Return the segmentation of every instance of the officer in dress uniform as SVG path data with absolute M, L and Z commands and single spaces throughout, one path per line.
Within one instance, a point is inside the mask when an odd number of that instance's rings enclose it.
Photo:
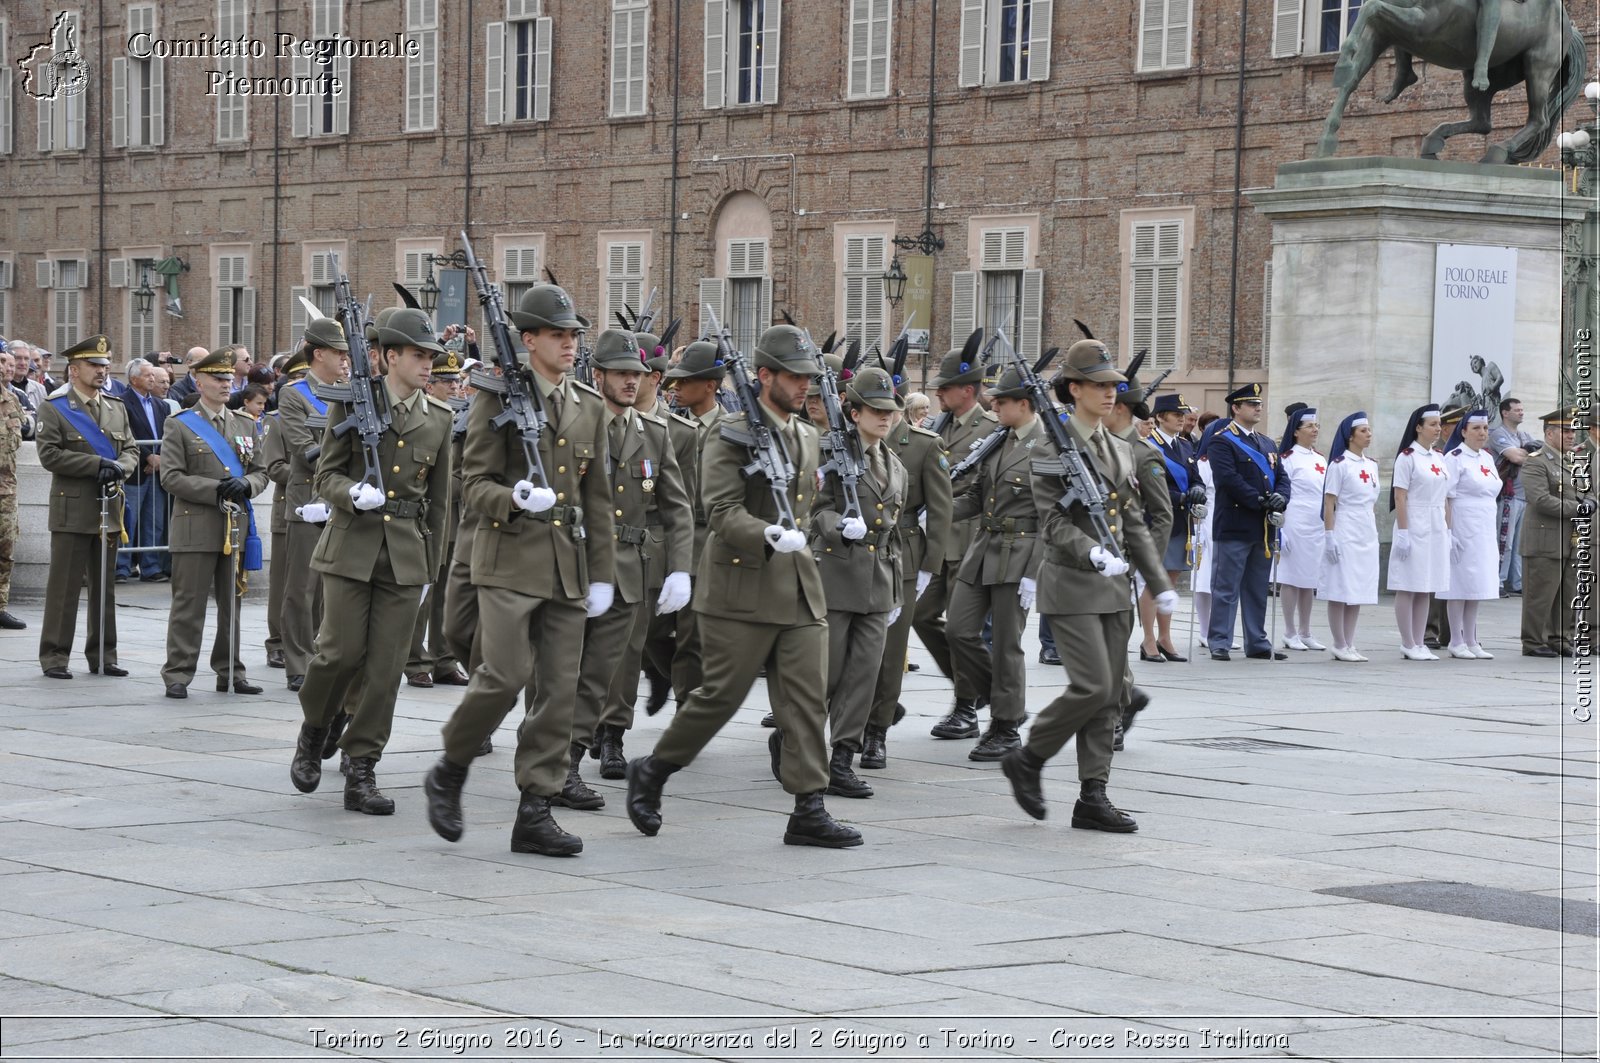
M 324 744 L 341 708 L 352 716 L 338 743 L 349 759 L 343 807 L 372 815 L 392 815 L 394 804 L 378 788 L 374 770 L 389 737 L 400 678 L 423 587 L 435 579 L 441 563 L 449 498 L 451 410 L 425 393 L 434 357 L 443 351 L 426 313 L 402 308 L 376 329 L 376 356 L 386 373 L 372 384 L 390 420 L 378 443 L 383 489 L 362 481 L 365 461 L 357 432 L 334 433 L 347 416 L 346 403 L 330 401 L 313 488 L 332 514 L 310 561 L 323 578 L 324 616 L 299 697 L 304 718 L 291 767 L 291 781 L 303 793 L 319 785 Z M 359 680 L 359 692 L 348 707 L 345 696 Z
M 286 498 L 288 471 L 288 454 L 284 443 L 279 412 L 275 407 L 264 412 L 260 422 L 262 431 L 258 448 L 269 479 L 273 486 L 270 535 L 271 541 L 267 566 L 268 596 L 268 636 L 265 641 L 266 663 L 270 668 L 285 668 L 281 628 L 286 572 L 283 555 L 287 552 L 288 528 Z M 304 376 L 303 364 L 298 374 Z M 286 373 L 284 387 L 289 382 Z
M 247 415 L 226 409 L 238 349 L 228 344 L 192 365 L 199 401 L 183 413 L 168 418 L 162 435 L 161 487 L 174 500 L 168 535 L 172 562 L 172 597 L 162 678 L 168 698 L 183 699 L 198 667 L 208 597 L 216 603 L 217 623 L 210 659 L 219 692 L 228 692 L 230 675 L 234 694 L 260 694 L 263 688 L 248 681 L 232 635 L 238 603 L 242 598 L 240 549 L 255 529 L 250 500 L 268 484 L 266 465 L 255 439 L 255 422 Z
M 1205 451 L 1217 489 L 1217 508 L 1213 518 L 1212 606 L 1207 640 L 1213 660 L 1228 661 L 1236 611 L 1242 614 L 1247 657 L 1259 659 L 1286 659 L 1288 654 L 1275 650 L 1268 639 L 1265 626 L 1268 593 L 1276 529 L 1281 526 L 1290 494 L 1289 478 L 1280 469 L 1275 443 L 1254 429 L 1262 418 L 1262 386 L 1248 383 L 1228 395 L 1231 422 L 1218 432 Z
M 114 572 L 115 552 L 121 539 L 122 481 L 132 475 L 140 458 L 123 403 L 101 395 L 111 361 L 107 337 L 96 334 L 62 351 L 67 361 L 67 385 L 40 406 L 36 432 L 39 464 L 52 474 L 48 527 L 51 534 L 50 561 L 39 653 L 43 674 L 54 679 L 72 679 L 68 666 L 74 638 L 80 589 L 87 584 L 89 606 L 85 650 L 90 670 L 118 678 L 129 673 L 118 665 L 114 583 L 101 578 Z M 102 502 L 106 502 L 107 520 L 102 520 Z
M 442 685 L 465 685 L 467 681 L 443 636 L 445 584 L 455 544 L 454 538 L 460 522 L 461 502 L 461 482 L 459 476 L 452 476 L 449 510 L 446 520 L 446 540 L 440 570 L 423 599 L 413 631 L 409 655 L 405 670 L 408 684 L 419 687 L 431 687 L 438 683 Z M 456 351 L 447 350 L 434 358 L 428 390 L 429 396 L 448 406 L 462 371 L 462 358 Z
M 477 651 L 481 656 L 459 705 L 443 727 L 444 751 L 425 779 L 430 824 L 442 837 L 456 842 L 463 832 L 461 793 L 471 761 L 526 688 L 531 690 L 531 705 L 519 728 L 515 772 L 520 798 L 510 842 L 512 852 L 568 857 L 582 851 L 582 839 L 561 829 L 549 812 L 568 775 L 578 676 L 587 619 L 605 614 L 614 602 L 615 529 L 604 402 L 600 393 L 571 377 L 580 334 L 590 327 L 562 288 L 538 284 L 525 293 L 510 317 L 528 355 L 524 386 L 535 392 L 546 417 L 537 445 L 547 484 L 534 484 L 524 442 L 511 422 L 497 428 L 492 422 L 505 408 L 503 397 L 483 392 L 472 402 L 464 449 L 464 504 L 480 518 L 472 537 L 471 581 L 477 588 Z
M 977 711 L 988 700 L 989 690 L 962 675 L 951 651 L 947 635 L 945 614 L 957 581 L 956 573 L 976 532 L 979 516 L 976 510 L 962 518 L 953 518 L 942 558 L 930 555 L 924 559 L 931 577 L 916 601 L 912 623 L 916 634 L 941 671 L 954 685 L 955 708 L 931 729 L 936 737 L 958 739 L 978 736 Z M 982 384 L 985 369 L 975 359 L 968 361 L 961 349 L 951 350 L 942 360 L 938 374 L 930 382 L 944 410 L 934 420 L 930 429 L 938 435 L 953 465 L 966 457 L 971 447 L 998 427 L 995 416 L 978 403 L 978 391 Z M 974 489 L 970 479 L 953 487 L 957 496 Z
M 636 693 L 642 652 L 651 613 L 669 617 L 690 603 L 693 517 L 667 424 L 654 417 L 641 416 L 634 408 L 641 379 L 652 374 L 631 332 L 607 329 L 596 341 L 593 357 L 596 386 L 604 397 L 615 525 L 615 594 L 610 610 L 587 621 L 580 667 L 568 779 L 553 803 L 588 811 L 603 807 L 604 799 L 584 784 L 578 768 L 583 752 L 597 747 L 600 733 L 607 739 L 605 769 L 622 756 L 622 735 L 633 724 L 633 692 L 615 706 L 610 695 L 624 688 Z
M 1573 603 L 1579 600 L 1578 557 L 1594 550 L 1593 520 L 1596 513 L 1595 485 L 1588 470 L 1580 476 L 1573 456 L 1580 444 L 1571 409 L 1561 407 L 1542 416 L 1545 446 L 1523 463 L 1521 475 L 1527 503 L 1520 548 L 1524 564 L 1521 641 L 1523 655 L 1535 657 L 1571 657 L 1584 650 L 1593 652 L 1593 630 L 1580 637 L 1575 631 Z M 1592 611 L 1584 610 L 1589 622 L 1593 622 Z M 1582 592 L 1593 596 L 1592 586 Z
M 1164 549 L 1163 566 L 1176 586 L 1178 574 L 1190 570 L 1194 530 L 1207 512 L 1205 502 L 1206 495 L 1195 464 L 1194 444 L 1180 433 L 1181 423 L 1191 409 L 1177 392 L 1156 396 L 1150 408 L 1156 423 L 1149 440 L 1159 451 L 1163 459 L 1163 473 L 1174 518 L 1168 540 L 1157 545 Z
M 1106 504 L 1106 524 L 1117 550 L 1106 551 L 1086 509 L 1077 504 L 1068 512 L 1059 505 L 1068 489 L 1061 455 L 1039 452 L 1032 463 L 1031 497 L 1043 530 L 1043 563 L 1039 574 L 1040 604 L 1068 657 L 1069 686 L 1035 719 L 1026 744 L 1007 753 L 1001 763 L 1019 805 L 1036 820 L 1047 816 L 1041 780 L 1042 766 L 1075 737 L 1081 790 L 1071 818 L 1072 827 L 1123 833 L 1138 830 L 1132 817 L 1113 806 L 1106 793 L 1133 614 L 1129 569 L 1131 562 L 1155 594 L 1158 608 L 1170 613 L 1178 600 L 1161 565 L 1161 554 L 1144 521 L 1131 447 L 1104 429 L 1103 419 L 1114 410 L 1118 384 L 1126 382 L 1101 343 L 1085 339 L 1074 344 L 1055 386 L 1057 399 L 1074 408 L 1066 426 L 1079 443 L 1100 484 Z
M 826 746 L 826 603 L 817 565 L 802 531 L 810 517 L 820 457 L 818 432 L 797 417 L 817 367 L 816 350 L 796 327 L 781 324 L 768 329 L 756 344 L 753 361 L 761 392 L 755 412 L 785 446 L 795 469 L 786 494 L 797 528 L 780 528 L 771 486 L 762 476 L 745 477 L 742 470 L 750 461 L 749 446 L 722 433 L 707 439 L 702 457 L 701 494 L 711 524 L 695 593 L 704 658 L 702 683 L 679 708 L 651 755 L 629 761 L 628 772 L 628 817 L 643 834 L 655 835 L 661 827 L 660 803 L 666 779 L 689 763 L 735 714 L 764 664 L 778 731 L 774 737 L 775 771 L 796 802 L 783 839 L 786 844 L 842 848 L 862 844 L 860 832 L 834 821 L 822 799 L 829 780 Z M 724 419 L 722 431 L 740 434 L 747 428 L 744 413 Z

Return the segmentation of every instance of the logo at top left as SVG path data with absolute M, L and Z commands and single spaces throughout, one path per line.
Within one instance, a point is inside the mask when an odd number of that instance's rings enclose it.
M 89 66 L 78 48 L 76 18 L 69 12 L 60 12 L 55 17 L 49 39 L 33 46 L 19 63 L 24 75 L 23 86 L 28 95 L 38 100 L 49 101 L 82 94 L 87 87 Z

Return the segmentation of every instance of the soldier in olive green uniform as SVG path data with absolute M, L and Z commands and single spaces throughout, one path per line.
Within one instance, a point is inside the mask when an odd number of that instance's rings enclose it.
M 473 535 L 471 581 L 477 586 L 479 663 L 462 700 L 443 728 L 444 753 L 425 779 L 430 824 L 442 837 L 455 842 L 463 832 L 460 796 L 472 758 L 515 703 L 518 693 L 532 685 L 531 706 L 519 729 L 515 768 L 521 796 L 511 837 L 511 851 L 566 856 L 582 852 L 582 840 L 562 829 L 550 815 L 551 800 L 561 793 L 569 769 L 578 663 L 582 659 L 585 621 L 612 608 L 615 545 L 604 403 L 599 393 L 571 378 L 579 335 L 590 323 L 574 311 L 568 293 L 553 284 L 531 287 L 510 316 L 529 355 L 525 386 L 535 391 L 547 419 L 537 441 L 547 485 L 533 484 L 523 440 L 512 425 L 493 426 L 504 405 L 498 396 L 481 392 L 472 404 L 464 450 L 465 506 L 481 516 Z
M 631 333 L 609 329 L 597 339 L 593 356 L 596 384 L 607 404 L 607 444 L 613 488 L 616 548 L 614 601 L 610 610 L 587 621 L 572 736 L 571 764 L 568 779 L 555 803 L 578 809 L 602 808 L 605 799 L 584 785 L 577 769 L 583 751 L 605 741 L 608 761 L 622 756 L 622 735 L 632 724 L 633 694 L 628 695 L 620 711 L 611 700 L 625 687 L 636 692 L 642 651 L 652 611 L 668 618 L 688 604 L 691 591 L 692 513 L 666 423 L 633 410 L 639 383 L 649 372 Z
M 1049 449 L 1048 438 L 1017 371 L 1008 369 L 989 393 L 1000 424 L 1010 429 L 1004 443 L 977 467 L 970 487 L 955 499 L 952 518 L 955 523 L 976 517 L 978 529 L 959 568 L 951 600 L 948 631 L 958 674 L 991 697 L 991 724 L 968 758 L 979 761 L 998 760 L 1019 742 L 1019 728 L 1025 718 L 1026 658 L 1020 639 L 1036 594 L 1040 561 L 1038 516 L 1033 507 L 1029 462 Z M 976 705 L 959 699 L 946 722 L 969 734 L 976 733 Z M 992 615 L 992 652 L 984 638 L 985 617 Z M 948 737 L 953 727 L 937 736 Z
M 784 836 L 785 844 L 847 847 L 862 844 L 860 833 L 833 820 L 822 802 L 828 779 L 825 738 L 826 604 L 817 565 L 801 530 L 809 520 L 819 462 L 818 432 L 797 417 L 817 366 L 815 349 L 796 327 L 781 325 L 768 329 L 756 345 L 754 361 L 761 390 L 755 413 L 784 445 L 795 471 L 786 493 L 797 528 L 782 528 L 771 484 L 762 476 L 745 477 L 742 471 L 751 459 L 749 446 L 735 438 L 748 429 L 744 414 L 728 416 L 702 452 L 701 495 L 711 524 L 695 594 L 704 658 L 704 680 L 680 707 L 650 756 L 629 761 L 629 819 L 647 836 L 659 832 L 661 794 L 668 776 L 690 763 L 739 708 L 763 665 L 767 668 L 770 697 L 780 730 L 771 739 L 781 783 L 797 799 Z
M 455 535 L 461 521 L 462 480 L 459 475 L 453 475 L 446 524 L 446 538 L 441 567 L 423 599 L 414 628 L 405 672 L 410 686 L 431 687 L 437 683 L 444 685 L 467 685 L 456 658 L 443 636 L 445 609 L 445 586 L 455 546 Z M 429 388 L 430 396 L 452 409 L 453 419 L 457 411 L 451 404 L 451 397 L 462 371 L 462 360 L 455 351 L 447 351 L 434 359 Z
M 226 404 L 233 377 L 236 347 L 223 346 L 192 366 L 199 400 L 188 410 L 168 418 L 162 436 L 161 485 L 174 502 L 169 525 L 172 597 L 162 678 L 169 698 L 185 699 L 198 665 L 208 597 L 216 601 L 217 623 L 210 659 L 219 692 L 228 692 L 230 676 L 234 693 L 259 694 L 263 688 L 249 682 L 233 634 L 238 602 L 243 598 L 238 585 L 241 557 L 236 552 L 244 543 L 250 520 L 250 499 L 266 487 L 268 477 L 263 457 L 255 445 L 255 423 L 248 415 L 228 410 Z
M 878 770 L 886 766 L 886 738 L 889 727 L 905 712 L 900 701 L 910 633 L 918 599 L 931 585 L 936 571 L 942 571 L 951 530 L 952 494 L 948 455 L 940 436 L 903 420 L 892 429 L 886 443 L 896 453 L 907 472 L 907 491 L 899 522 L 902 544 L 902 610 L 887 632 L 882 663 L 877 676 L 871 719 L 865 731 L 860 766 Z
M 0 629 L 16 630 L 26 628 L 26 623 L 8 612 L 15 545 L 18 533 L 16 459 L 23 437 L 25 415 L 17 395 L 10 386 L 14 363 L 13 356 L 5 354 L 3 341 L 0 341 Z
M 268 600 L 267 609 L 268 635 L 264 645 L 267 665 L 272 668 L 284 668 L 281 625 L 286 569 L 283 558 L 287 550 L 288 522 L 285 502 L 288 468 L 288 460 L 278 412 L 274 409 L 264 412 L 260 422 L 261 430 L 259 445 L 261 459 L 273 488 L 271 505 L 270 548 L 267 562 Z
M 90 671 L 117 677 L 129 674 L 118 665 L 114 585 L 108 578 L 121 537 L 122 481 L 132 474 L 140 458 L 123 403 L 101 395 L 110 362 L 107 338 L 96 334 L 66 350 L 68 384 L 59 394 L 40 405 L 36 435 L 39 464 L 52 474 L 48 527 L 51 534 L 50 561 L 39 653 L 43 674 L 56 680 L 73 678 L 68 668 L 75 631 L 80 590 L 87 584 L 89 606 L 85 649 Z M 109 499 L 106 522 L 102 525 L 102 503 Z
M 896 412 L 904 409 L 887 371 L 869 367 L 852 376 L 847 386 L 848 414 L 856 427 L 865 462 L 856 486 L 861 515 L 846 516 L 845 487 L 837 471 L 829 469 L 812 511 L 812 542 L 828 605 L 828 670 L 827 693 L 832 755 L 829 766 L 828 794 L 856 798 L 872 797 L 873 790 L 853 772 L 854 755 L 862 751 L 877 674 L 884 661 L 886 631 L 903 610 L 902 535 L 900 524 L 906 496 L 906 469 L 884 441 Z
M 1069 687 L 1040 713 L 1029 732 L 1027 744 L 1006 754 L 1001 764 L 1020 806 L 1036 820 L 1046 815 L 1040 775 L 1044 764 L 1076 735 L 1082 793 L 1071 818 L 1073 827 L 1118 832 L 1136 831 L 1136 821 L 1112 805 L 1106 794 L 1114 728 L 1119 715 L 1133 613 L 1129 568 L 1130 560 L 1157 596 L 1158 607 L 1170 613 L 1177 599 L 1162 565 L 1162 552 L 1146 525 L 1139 498 L 1134 457 L 1127 444 L 1106 431 L 1103 421 L 1115 405 L 1118 384 L 1126 382 L 1102 343 L 1086 339 L 1073 344 L 1056 387 L 1057 398 L 1074 409 L 1065 427 L 1081 445 L 1106 503 L 1105 520 L 1117 552 L 1104 550 L 1086 508 L 1076 503 L 1070 513 L 1059 505 L 1069 489 L 1062 457 L 1047 446 L 1033 457 L 1031 493 L 1046 544 L 1039 579 L 1039 607 L 1050 619 L 1068 671 Z
M 303 368 L 306 375 L 281 389 L 279 400 L 279 425 L 287 458 L 284 511 L 288 523 L 283 614 L 281 619 L 288 690 L 299 691 L 315 649 L 315 637 L 323 615 L 323 575 L 310 563 L 334 506 L 318 497 L 314 481 L 329 408 L 317 389 L 337 385 L 349 378 L 348 342 L 338 321 L 323 317 L 309 322 L 301 345 L 286 368 Z
M 1521 535 L 1520 553 L 1523 560 L 1523 595 L 1521 625 L 1522 654 L 1537 657 L 1572 656 L 1583 649 L 1593 653 L 1595 631 L 1576 636 L 1573 603 L 1580 600 L 1578 581 L 1580 556 L 1593 556 L 1592 522 L 1596 512 L 1595 488 L 1589 474 L 1580 476 L 1572 458 L 1580 445 L 1570 409 L 1562 408 L 1543 415 L 1544 446 L 1520 467 L 1527 505 Z M 1582 593 L 1592 596 L 1596 592 L 1589 586 Z
M 382 490 L 361 479 L 365 466 L 359 433 L 334 431 L 348 415 L 345 402 L 331 401 L 314 483 L 315 494 L 334 511 L 310 561 L 323 578 L 324 616 L 299 697 L 304 716 L 290 777 L 302 793 L 319 785 L 324 744 L 341 708 L 352 715 L 338 745 L 349 757 L 344 808 L 378 816 L 393 813 L 393 802 L 378 790 L 374 770 L 388 739 L 407 647 L 405 636 L 415 619 L 422 587 L 434 579 L 441 563 L 449 496 L 451 410 L 425 394 L 434 356 L 443 351 L 425 312 L 407 309 L 397 311 L 377 331 L 385 377 L 372 383 L 390 422 L 378 441 Z M 359 691 L 347 707 L 346 695 L 359 680 Z
M 987 687 L 962 674 L 950 647 L 945 616 L 957 581 L 956 573 L 977 530 L 977 514 L 970 514 L 962 519 L 953 519 L 942 558 L 930 556 L 925 560 L 932 578 L 916 600 L 912 624 L 917 635 L 943 674 L 952 679 L 956 704 L 962 711 L 953 711 L 933 727 L 932 734 L 944 738 L 964 738 L 977 736 L 976 711 L 989 695 Z M 965 360 L 963 350 L 950 350 L 929 386 L 935 390 L 945 410 L 935 419 L 932 430 L 939 436 L 952 464 L 959 463 L 974 446 L 998 427 L 995 416 L 978 403 L 977 394 L 983 380 L 984 369 L 978 362 Z M 972 489 L 971 479 L 954 487 L 957 496 Z

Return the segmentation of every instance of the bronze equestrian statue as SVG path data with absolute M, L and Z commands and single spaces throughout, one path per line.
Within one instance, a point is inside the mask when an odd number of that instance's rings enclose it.
M 1423 141 L 1421 157 L 1435 160 L 1447 139 L 1461 133 L 1489 134 L 1491 130 L 1490 104 L 1494 95 L 1520 83 L 1526 84 L 1529 111 L 1527 123 L 1505 142 L 1488 145 L 1481 163 L 1520 163 L 1536 158 L 1547 148 L 1564 112 L 1583 90 L 1586 56 L 1583 38 L 1566 13 L 1562 0 L 1366 0 L 1342 47 L 1333 79 L 1338 93 L 1319 142 L 1318 157 L 1329 157 L 1337 151 L 1337 133 L 1351 93 L 1385 52 L 1395 48 L 1397 65 L 1394 82 L 1383 102 L 1393 102 L 1416 79 L 1411 57 L 1445 68 L 1462 71 L 1469 120 L 1437 125 Z

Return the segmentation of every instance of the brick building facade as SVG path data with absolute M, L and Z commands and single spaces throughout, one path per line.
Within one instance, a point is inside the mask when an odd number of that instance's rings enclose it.
M 1360 0 L 1270 0 L 1248 6 L 1240 87 L 1241 2 L 1180 0 L 839 0 L 170 0 L 134 5 L 77 2 L 77 8 L 10 7 L 0 18 L 0 332 L 57 349 L 80 334 L 107 331 L 121 354 L 243 339 L 259 356 L 290 346 L 303 319 L 293 295 L 328 300 L 327 250 L 383 306 L 393 279 L 416 288 L 465 226 L 496 277 L 515 293 L 550 267 L 597 324 L 654 286 L 691 331 L 709 302 L 746 338 L 784 309 L 809 328 L 893 339 L 912 300 L 890 304 L 881 275 L 900 251 L 889 241 L 930 231 L 943 240 L 923 284 L 934 358 L 974 324 L 1008 320 L 1025 351 L 1073 341 L 1077 317 L 1125 352 L 1148 346 L 1176 383 L 1215 406 L 1232 373 L 1248 380 L 1268 356 L 1262 322 L 1270 228 L 1249 206 L 1248 189 L 1272 184 L 1277 164 L 1311 156 L 1332 97 L 1333 51 Z M 1461 116 L 1459 76 L 1431 68 L 1397 105 L 1380 104 L 1393 68 L 1386 59 L 1354 96 L 1342 133 L 1341 155 L 1414 155 L 1429 127 Z M 38 104 L 17 67 L 35 45 L 70 34 L 87 67 L 87 90 Z M 134 314 L 135 289 L 164 279 L 142 267 L 175 256 L 190 267 L 175 277 L 184 319 Z M 1497 140 L 1524 120 L 1520 90 L 1495 107 Z M 283 78 L 309 95 L 242 95 L 239 84 Z M 1464 136 L 1449 145 L 1452 158 L 1476 159 L 1483 142 Z M 342 42 L 329 59 L 312 55 L 317 40 Z

